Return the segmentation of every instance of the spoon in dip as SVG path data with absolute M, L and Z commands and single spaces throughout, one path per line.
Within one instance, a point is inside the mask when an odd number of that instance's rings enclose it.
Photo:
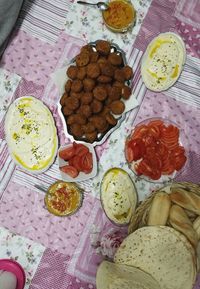
M 102 11 L 104 11 L 108 9 L 109 8 L 107 4 L 103 2 L 91 3 L 90 3 L 83 1 L 77 1 L 78 4 L 89 5 L 96 6 Z

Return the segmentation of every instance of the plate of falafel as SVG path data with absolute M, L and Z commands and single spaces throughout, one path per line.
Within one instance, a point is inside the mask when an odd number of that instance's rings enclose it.
M 65 135 L 73 140 L 83 141 L 95 145 L 101 145 L 113 131 L 120 126 L 125 117 L 126 112 L 138 106 L 138 102 L 132 93 L 131 85 L 131 81 L 133 77 L 133 71 L 131 67 L 127 65 L 125 54 L 117 45 L 104 40 L 99 40 L 89 43 L 81 48 L 80 53 L 71 60 L 67 68 L 61 70 L 65 74 L 63 79 L 64 83 L 60 89 L 62 96 L 58 104 L 58 110 L 63 123 Z

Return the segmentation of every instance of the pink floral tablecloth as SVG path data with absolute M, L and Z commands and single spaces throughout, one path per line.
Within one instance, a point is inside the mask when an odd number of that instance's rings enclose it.
M 105 171 L 111 167 L 121 167 L 128 171 L 136 183 L 139 199 L 143 199 L 154 189 L 161 185 L 136 179 L 127 166 L 124 155 L 124 140 L 135 124 L 147 118 L 154 117 L 165 117 L 179 124 L 184 129 L 188 155 L 188 161 L 186 167 L 176 180 L 199 183 L 200 177 L 200 23 L 200 0 L 132 0 L 138 12 L 137 22 L 132 32 L 125 34 L 114 34 L 106 29 L 98 10 L 84 6 L 78 6 L 75 1 L 59 0 L 25 0 L 14 31 L 0 63 L 0 258 L 12 258 L 18 260 L 25 269 L 27 278 L 26 289 L 64 289 L 75 288 L 80 289 L 95 288 L 95 276 L 98 264 L 105 258 L 111 258 L 124 237 L 127 233 L 126 228 L 122 229 L 113 225 L 107 218 L 103 212 L 99 198 L 100 182 Z M 60 97 L 59 92 L 51 77 L 56 70 L 65 66 L 72 57 L 76 55 L 82 45 L 88 41 L 95 40 L 100 38 L 107 39 L 116 43 L 125 50 L 128 63 L 134 68 L 134 78 L 132 84 L 134 94 L 140 105 L 126 114 L 126 118 L 118 129 L 114 131 L 102 145 L 95 148 L 98 159 L 98 173 L 96 177 L 80 184 L 84 189 L 85 198 L 81 209 L 74 215 L 68 218 L 58 218 L 48 213 L 44 206 L 44 194 L 35 188 L 35 184 L 42 184 L 47 187 L 60 177 L 57 159 L 46 173 L 38 175 L 32 175 L 25 172 L 14 164 L 8 152 L 4 131 L 4 119 L 9 105 L 17 98 L 24 95 L 33 95 L 44 102 L 50 109 L 55 118 L 60 144 L 68 143 L 69 139 L 64 134 L 62 123 L 57 110 L 57 103 Z M 187 53 L 187 59 L 182 75 L 173 87 L 162 93 L 154 93 L 146 89 L 141 79 L 140 66 L 141 59 L 148 44 L 158 33 L 172 31 L 178 33 L 185 41 Z M 197 278 L 195 289 L 200 288 L 200 282 Z

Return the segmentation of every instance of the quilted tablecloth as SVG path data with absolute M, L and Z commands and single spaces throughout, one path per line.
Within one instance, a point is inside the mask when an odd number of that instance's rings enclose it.
M 122 229 L 112 224 L 104 214 L 99 198 L 100 183 L 103 175 L 109 167 L 121 167 L 128 172 L 135 181 L 140 201 L 152 191 L 161 185 L 137 179 L 127 166 L 124 155 L 124 141 L 134 125 L 147 118 L 154 117 L 164 117 L 177 123 L 184 131 L 188 157 L 187 165 L 181 174 L 177 176 L 177 180 L 198 183 L 200 179 L 200 44 L 200 0 L 132 0 L 137 12 L 137 23 L 132 31 L 124 34 L 116 34 L 107 30 L 103 22 L 99 11 L 94 8 L 78 5 L 72 0 L 25 0 L 11 38 L 0 63 L 0 258 L 12 258 L 16 260 L 24 267 L 26 274 L 26 289 L 67 289 L 71 288 L 88 289 L 95 288 L 95 276 L 98 264 L 105 258 L 111 258 L 115 249 L 127 233 L 126 228 Z M 6 113 L 9 106 L 16 98 L 26 95 L 32 95 L 43 101 L 50 108 L 56 123 L 60 144 L 67 144 L 69 140 L 64 133 L 62 122 L 58 114 L 57 105 L 60 97 L 58 89 L 52 80 L 52 76 L 56 70 L 65 66 L 77 53 L 84 43 L 97 39 L 106 39 L 117 43 L 126 53 L 127 61 L 134 71 L 134 77 L 131 85 L 139 106 L 127 114 L 120 127 L 112 133 L 102 145 L 95 147 L 98 160 L 98 173 L 95 178 L 79 183 L 84 190 L 84 199 L 82 208 L 74 215 L 67 218 L 61 218 L 51 215 L 44 206 L 44 193 L 36 189 L 35 185 L 41 184 L 47 187 L 60 178 L 57 159 L 46 172 L 38 175 L 33 175 L 24 171 L 15 165 L 9 154 L 4 132 L 4 122 Z M 149 42 L 160 33 L 169 31 L 177 33 L 185 40 L 187 54 L 186 63 L 181 76 L 174 86 L 162 93 L 157 93 L 147 90 L 141 78 L 140 67 L 141 59 Z M 196 281 L 195 289 L 200 288 L 200 279 Z

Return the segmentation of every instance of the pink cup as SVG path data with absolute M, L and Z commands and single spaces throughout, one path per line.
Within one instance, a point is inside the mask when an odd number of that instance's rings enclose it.
M 24 270 L 21 265 L 17 262 L 11 259 L 0 259 L 0 270 L 2 270 L 13 273 L 16 276 L 17 280 L 17 285 L 16 289 L 23 289 L 25 285 L 26 278 Z

